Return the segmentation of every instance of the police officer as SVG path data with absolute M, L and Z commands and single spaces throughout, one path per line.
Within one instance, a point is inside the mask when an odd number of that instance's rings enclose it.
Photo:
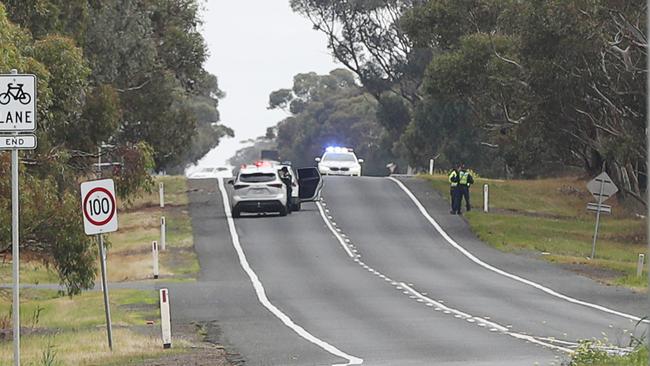
M 457 210 L 457 214 L 461 214 L 461 207 L 463 198 L 465 199 L 466 205 L 466 210 L 469 211 L 471 210 L 470 197 L 470 192 L 469 188 L 474 182 L 473 177 L 469 171 L 462 164 L 459 168 L 458 174 L 458 178 L 459 178 L 457 187 L 458 191 Z
M 279 176 L 281 181 L 285 184 L 287 192 L 287 213 L 291 213 L 293 204 L 292 199 L 292 177 L 287 167 L 285 166 L 286 167 L 282 167 L 279 171 Z
M 459 213 L 460 207 L 459 201 L 460 197 L 458 190 L 458 184 L 460 179 L 459 176 L 459 171 L 457 168 L 453 168 L 448 177 L 448 180 L 450 184 L 451 211 L 450 212 L 451 214 L 455 214 Z M 457 208 L 458 205 L 458 210 Z

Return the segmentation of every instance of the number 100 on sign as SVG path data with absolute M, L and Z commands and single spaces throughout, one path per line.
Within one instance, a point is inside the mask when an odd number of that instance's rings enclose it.
M 117 231 L 118 227 L 116 202 L 114 186 L 114 181 L 110 179 L 100 180 L 81 183 L 81 192 L 82 214 L 84 222 L 84 230 L 87 235 L 93 235 Z

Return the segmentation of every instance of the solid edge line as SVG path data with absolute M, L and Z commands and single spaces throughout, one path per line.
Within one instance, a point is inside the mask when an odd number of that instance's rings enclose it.
M 317 201 L 316 204 L 320 212 L 322 218 L 325 223 L 329 229 L 334 235 L 343 248 L 345 250 L 349 257 L 354 258 L 354 255 L 346 244 L 344 240 L 340 235 L 333 227 L 329 220 L 327 218 L 320 202 Z
M 251 267 L 243 251 L 232 216 L 228 195 L 222 179 L 218 179 L 218 184 L 221 192 L 225 212 L 233 245 L 237 253 L 242 268 L 250 278 L 260 303 L 287 326 L 300 336 L 331 354 L 344 359 L 348 360 L 348 364 L 336 364 L 331 366 L 362 365 L 363 359 L 348 354 L 314 336 L 296 323 L 274 305 L 270 301 L 267 296 L 264 287 L 256 274 Z
M 466 319 L 473 319 L 478 322 L 487 325 L 500 332 L 508 335 L 514 338 L 530 342 L 548 348 L 571 354 L 575 352 L 573 350 L 540 340 L 532 336 L 510 331 L 508 328 L 496 323 L 483 318 L 470 315 L 453 308 L 451 308 L 428 297 L 423 295 L 406 284 L 402 282 L 401 285 L 414 295 L 419 298 L 436 306 L 437 307 L 459 315 Z
M 440 234 L 445 240 L 470 260 L 479 265 L 489 270 L 501 275 L 535 288 L 548 294 L 572 303 L 580 305 L 625 318 L 650 324 L 650 320 L 615 310 L 606 307 L 570 297 L 532 281 L 507 272 L 482 261 L 452 239 L 430 215 L 421 203 L 405 185 L 400 181 L 392 177 L 387 177 L 394 182 L 405 192 L 418 208 L 420 212 Z

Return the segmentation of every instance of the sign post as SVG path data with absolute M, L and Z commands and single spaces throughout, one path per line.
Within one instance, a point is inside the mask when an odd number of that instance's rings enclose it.
M 592 250 L 590 259 L 594 259 L 595 255 L 596 245 L 599 227 L 601 212 L 605 212 L 609 211 L 611 214 L 611 207 L 608 208 L 603 206 L 603 202 L 618 192 L 618 189 L 606 172 L 603 172 L 587 184 L 587 188 L 598 201 L 595 207 L 596 215 L 596 222 L 592 245 Z M 592 208 L 593 204 L 591 204 Z
M 12 273 L 13 281 L 12 288 L 13 302 L 12 309 L 14 366 L 20 366 L 20 333 L 19 244 L 19 150 L 32 150 L 36 148 L 36 139 L 34 135 L 20 135 L 19 132 L 32 132 L 36 130 L 37 113 L 36 109 L 37 91 L 36 75 L 19 75 L 16 69 L 9 74 L 0 75 L 0 133 L 11 133 L 11 135 L 0 135 L 0 150 L 11 150 L 12 204 Z
M 101 234 L 117 231 L 118 227 L 117 214 L 114 183 L 112 179 L 98 180 L 81 183 L 82 214 L 84 223 L 84 230 L 87 235 L 98 235 L 104 305 L 105 307 L 108 344 L 110 349 L 113 350 L 112 329 L 109 298 L 106 271 L 106 256 L 103 235 Z

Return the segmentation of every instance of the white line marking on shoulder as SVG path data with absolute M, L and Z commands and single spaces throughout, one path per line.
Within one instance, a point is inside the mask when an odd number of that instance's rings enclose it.
M 398 180 L 392 177 L 387 177 L 400 187 L 416 205 L 420 212 L 430 223 L 446 241 L 473 262 L 491 271 L 519 282 L 535 288 L 548 294 L 567 301 L 573 303 L 629 319 L 646 323 L 650 323 L 650 320 L 640 318 L 640 317 L 615 310 L 599 305 L 573 298 L 546 287 L 530 280 L 523 278 L 500 269 L 482 261 L 452 239 L 442 228 L 429 214 L 422 204 L 404 184 Z
M 480 317 L 476 317 L 458 310 L 449 307 L 443 304 L 425 296 L 403 282 L 402 286 L 406 288 L 412 294 L 420 300 L 427 302 L 427 305 L 431 304 L 432 306 L 436 306 L 436 310 L 442 309 L 445 314 L 454 314 L 454 317 L 467 320 L 469 322 L 478 322 L 478 325 L 485 327 L 485 326 L 489 326 L 491 331 L 497 331 L 511 336 L 515 338 L 527 341 L 549 348 L 569 353 L 573 353 L 574 351 L 568 348 L 558 346 L 548 342 L 545 342 L 534 337 L 519 333 L 512 332 L 507 328 L 499 324 Z
M 331 354 L 347 360 L 347 364 L 336 364 L 331 366 L 362 365 L 363 359 L 348 354 L 320 339 L 314 336 L 296 323 L 279 309 L 271 303 L 267 296 L 264 288 L 256 273 L 252 269 L 245 255 L 238 236 L 231 211 L 228 195 L 222 179 L 218 179 L 219 188 L 221 192 L 225 212 L 233 245 L 238 255 L 241 267 L 249 277 L 252 283 L 259 301 L 267 309 L 287 326 L 303 338 L 321 348 Z
M 329 229 L 346 252 L 350 258 L 354 258 L 355 256 L 350 249 L 346 243 L 345 239 L 343 239 L 342 235 L 336 230 L 334 228 L 330 222 L 327 217 L 322 206 L 321 202 L 317 201 L 316 204 L 323 219 L 323 220 Z

